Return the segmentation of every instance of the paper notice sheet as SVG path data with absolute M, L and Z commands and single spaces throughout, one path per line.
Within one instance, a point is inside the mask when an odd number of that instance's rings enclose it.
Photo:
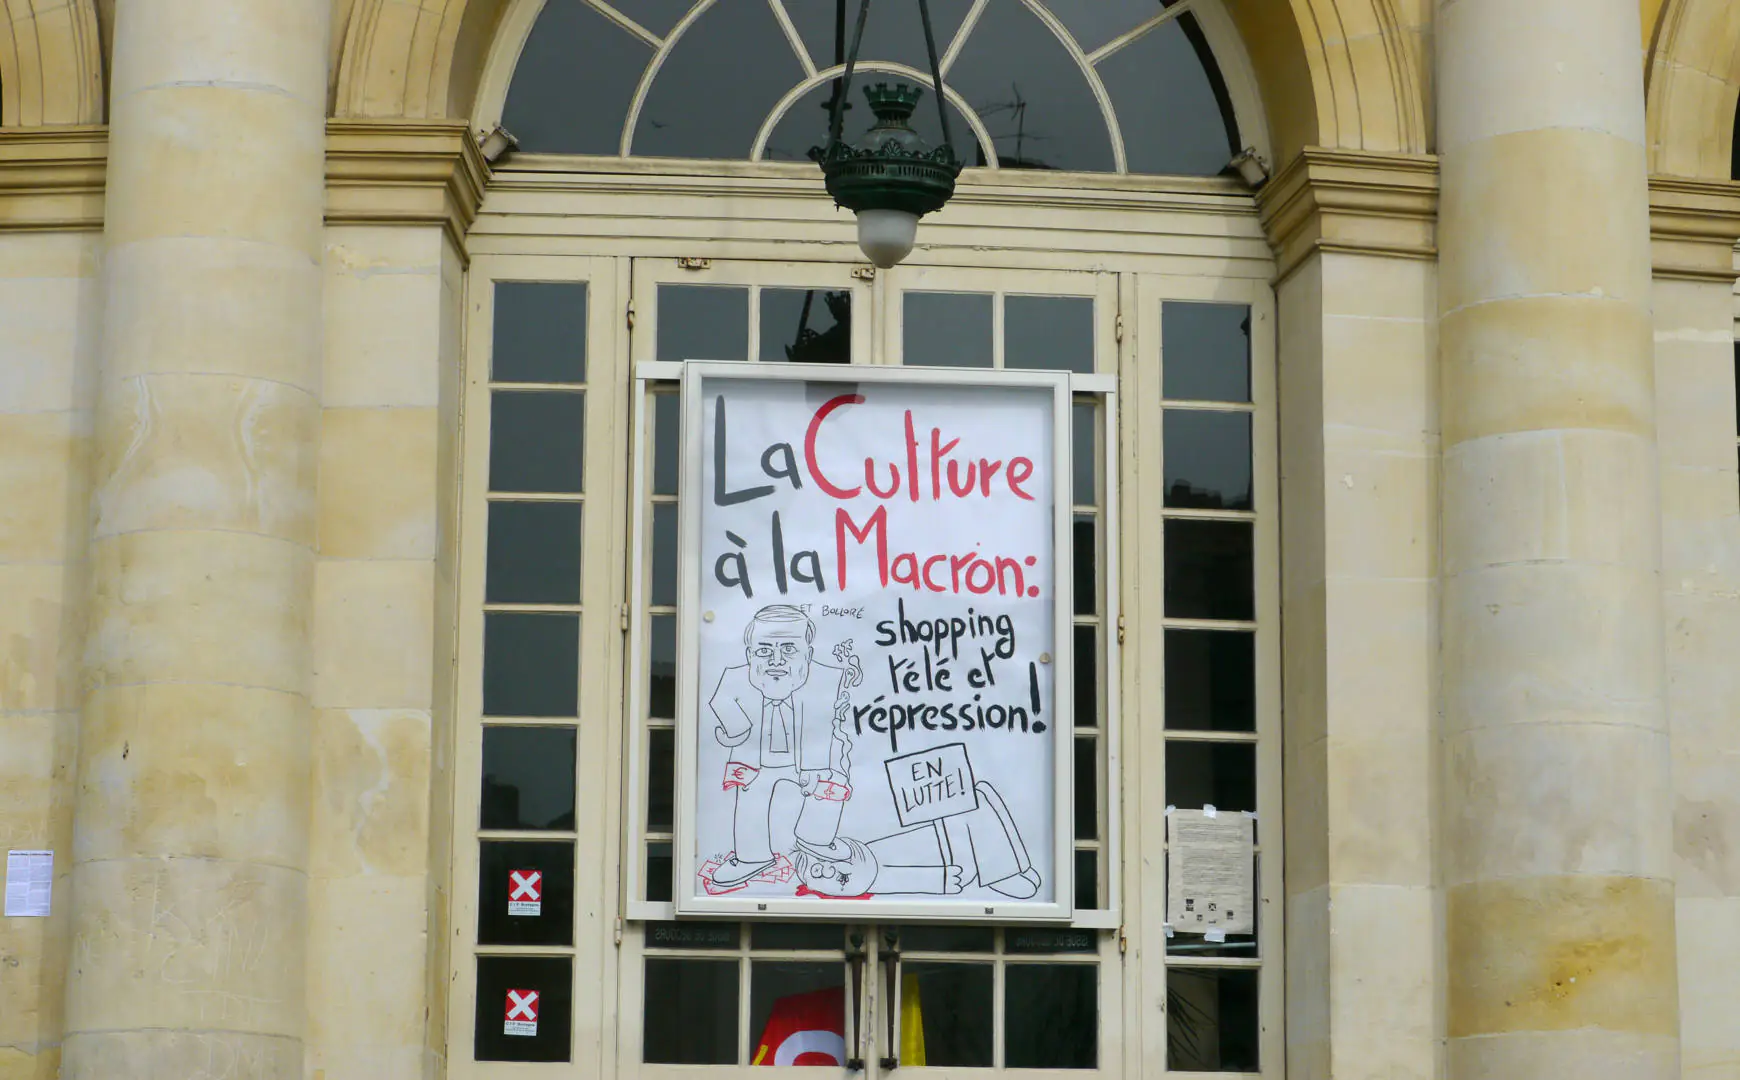
M 1175 809 L 1168 814 L 1168 876 L 1167 921 L 1177 933 L 1206 934 L 1212 929 L 1219 940 L 1227 934 L 1254 934 L 1254 820 L 1243 813 L 1219 813 L 1210 818 L 1200 809 Z
M 4 900 L 4 915 L 8 917 L 44 917 L 50 914 L 53 879 L 53 851 L 12 850 L 8 852 Z

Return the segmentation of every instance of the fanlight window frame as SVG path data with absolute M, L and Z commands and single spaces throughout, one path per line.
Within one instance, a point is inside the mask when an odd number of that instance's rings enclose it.
M 1231 106 L 1238 141 L 1265 161 L 1274 160 L 1255 71 L 1223 0 L 1170 0 L 1151 17 L 1091 50 L 1083 49 L 1059 17 L 1045 7 L 1045 0 L 1016 0 L 1043 23 L 1078 66 L 1096 102 L 1111 143 L 1114 167 L 1111 171 L 1054 170 L 1074 176 L 1123 177 L 1170 175 L 1129 172 L 1125 137 L 1109 93 L 1095 65 L 1185 15 L 1191 16 L 1205 39 Z M 603 16 L 655 50 L 634 91 L 615 156 L 529 152 L 534 156 L 587 162 L 656 163 L 656 171 L 692 171 L 726 163 L 808 175 L 815 170 L 811 163 L 765 159 L 767 144 L 781 121 L 810 93 L 842 74 L 842 65 L 818 66 L 783 5 L 794 0 L 767 0 L 805 75 L 801 82 L 786 92 L 763 119 L 748 158 L 673 158 L 633 154 L 633 141 L 639 118 L 664 63 L 694 25 L 720 0 L 699 0 L 662 38 L 615 11 L 608 0 L 581 0 Z M 474 132 L 480 139 L 501 126 L 509 91 L 522 53 L 548 0 L 511 0 L 483 65 L 474 114 Z M 980 115 L 949 82 L 949 72 L 991 0 L 975 0 L 960 28 L 947 40 L 938 42 L 946 98 L 964 120 L 984 158 L 984 171 L 1003 172 L 993 138 Z M 862 73 L 902 76 L 929 88 L 930 75 L 908 65 L 865 56 L 857 64 Z M 871 18 L 915 16 L 890 0 L 884 0 Z M 816 142 L 826 136 L 822 123 L 817 123 Z

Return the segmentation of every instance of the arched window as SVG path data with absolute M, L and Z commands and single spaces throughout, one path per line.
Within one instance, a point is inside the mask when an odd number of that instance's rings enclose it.
M 825 131 L 827 105 L 843 61 L 858 6 L 851 0 L 547 0 L 523 46 L 507 97 L 502 121 L 524 152 L 703 159 L 802 160 Z M 1221 173 L 1242 146 L 1225 84 L 1187 0 L 932 0 L 933 23 L 958 148 L 970 163 L 988 167 L 1209 176 Z M 867 78 L 902 78 L 928 85 L 928 60 L 915 4 L 885 2 L 872 8 L 859 62 Z M 868 126 L 868 111 L 857 101 L 848 115 L 849 138 Z M 917 118 L 932 142 L 941 139 L 934 110 L 921 109 Z

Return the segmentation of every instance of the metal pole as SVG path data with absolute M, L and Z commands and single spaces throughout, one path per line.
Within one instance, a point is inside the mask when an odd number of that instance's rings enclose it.
M 830 125 L 829 147 L 840 140 L 843 121 L 843 107 L 849 94 L 855 66 L 871 0 L 861 0 L 861 3 L 843 78 L 843 88 L 836 97 Z
M 959 156 L 953 145 L 947 112 L 931 20 L 928 8 L 928 0 L 919 0 L 919 5 L 929 60 L 933 78 L 933 86 L 937 104 L 943 137 L 944 145 L 948 147 L 952 155 Z
M 836 17 L 834 29 L 834 55 L 836 67 L 843 65 L 846 57 L 845 40 L 845 24 L 846 0 L 836 0 Z M 832 97 L 827 107 L 831 118 L 833 109 L 842 96 L 842 84 L 840 78 L 835 78 L 832 85 Z

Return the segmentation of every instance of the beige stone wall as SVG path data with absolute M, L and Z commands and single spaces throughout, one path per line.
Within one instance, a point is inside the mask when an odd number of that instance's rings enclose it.
M 454 568 L 457 514 L 455 485 L 464 269 L 451 226 L 458 140 L 443 130 L 448 152 L 416 156 L 427 172 L 409 187 L 393 153 L 350 168 L 337 216 L 383 223 L 329 228 L 321 318 L 303 320 L 311 344 L 325 338 L 324 364 L 306 380 L 329 404 L 304 428 L 271 408 L 237 417 L 244 444 L 269 455 L 259 481 L 280 512 L 299 506 L 276 482 L 278 464 L 300 461 L 321 486 L 296 515 L 320 560 L 308 577 L 325 581 L 302 669 L 318 679 L 309 737 L 314 748 L 306 963 L 308 1026 L 304 1068 L 309 1077 L 440 1075 L 445 1044 L 450 806 L 452 635 Z M 58 1076 L 68 958 L 73 818 L 88 560 L 93 418 L 102 310 L 102 129 L 19 135 L 0 145 L 0 407 L 0 581 L 7 602 L 0 606 L 0 832 L 10 848 L 54 848 L 61 875 L 51 920 L 0 919 L 0 1078 Z M 186 526 L 205 483 L 251 474 L 247 462 L 228 459 L 222 434 L 233 409 L 179 408 L 175 397 L 153 397 L 166 412 L 103 460 L 109 486 L 96 506 L 114 522 L 139 511 L 139 485 L 179 484 L 159 501 Z M 257 304 L 239 306 L 214 286 L 180 297 L 175 331 L 159 332 L 147 321 L 166 312 L 120 289 L 132 364 L 180 344 L 215 366 L 256 358 L 302 338 L 269 321 L 247 347 L 231 353 L 229 314 L 260 309 L 243 273 L 240 286 Z M 108 813 L 90 827 L 142 840 L 156 827 L 190 828 L 197 747 L 156 730 L 112 748 L 177 788 L 124 821 Z M 197 773 L 227 791 L 252 784 L 243 769 Z M 94 787 L 114 793 L 115 767 L 93 759 L 86 767 Z M 218 811 L 231 830 L 261 807 L 243 800 Z M 206 947 L 204 929 L 172 950 L 186 962 Z M 272 931 L 269 921 L 227 924 L 241 936 Z M 251 755 L 232 739 L 237 765 Z M 106 724 L 99 745 L 120 730 Z
M 429 944 L 426 1003 L 428 1020 L 424 1046 L 439 1072 L 448 1054 L 449 997 L 452 985 L 452 866 L 459 823 L 454 819 L 454 784 L 459 612 L 458 549 L 461 504 L 458 478 L 461 474 L 461 410 L 465 377 L 464 342 L 467 290 L 462 262 L 449 240 L 443 248 L 440 349 L 438 474 L 437 507 L 440 524 L 435 565 L 435 664 L 430 803 L 431 829 L 429 840 L 431 866 L 436 868 L 427 879 Z
M 446 653 L 436 614 L 438 576 L 449 578 L 455 517 L 451 486 L 461 281 L 459 259 L 439 227 L 347 226 L 328 228 L 325 259 L 326 340 L 321 434 L 315 617 L 314 821 L 311 860 L 308 1070 L 324 1080 L 400 1080 L 435 1070 L 445 1041 L 425 1027 L 445 1018 L 431 993 L 445 984 L 445 879 L 451 822 L 442 793 L 451 752 L 438 655 Z
M 1440 1029 L 1437 1006 L 1439 921 L 1434 883 L 1433 778 L 1437 648 L 1437 385 L 1435 267 L 1428 262 L 1328 252 L 1308 259 L 1280 285 L 1285 715 L 1286 719 L 1288 1075 L 1296 1080 L 1354 1076 L 1428 1078 L 1436 1075 Z
M 1736 471 L 1733 290 L 1724 282 L 1657 279 L 1654 287 L 1656 380 L 1658 401 L 1668 701 L 1674 772 L 1674 875 L 1676 883 L 1683 1076 L 1688 1080 L 1730 1080 L 1740 1074 L 1740 658 L 1740 475 Z
M 93 379 L 100 314 L 97 282 L 100 236 L 88 232 L 59 234 L 0 233 L 0 322 L 4 359 L 0 364 L 0 849 L 52 849 L 57 853 L 53 913 L 48 919 L 0 919 L 0 1079 L 49 1080 L 58 1073 L 67 947 L 73 784 L 79 721 L 78 666 L 83 633 L 86 525 Z

